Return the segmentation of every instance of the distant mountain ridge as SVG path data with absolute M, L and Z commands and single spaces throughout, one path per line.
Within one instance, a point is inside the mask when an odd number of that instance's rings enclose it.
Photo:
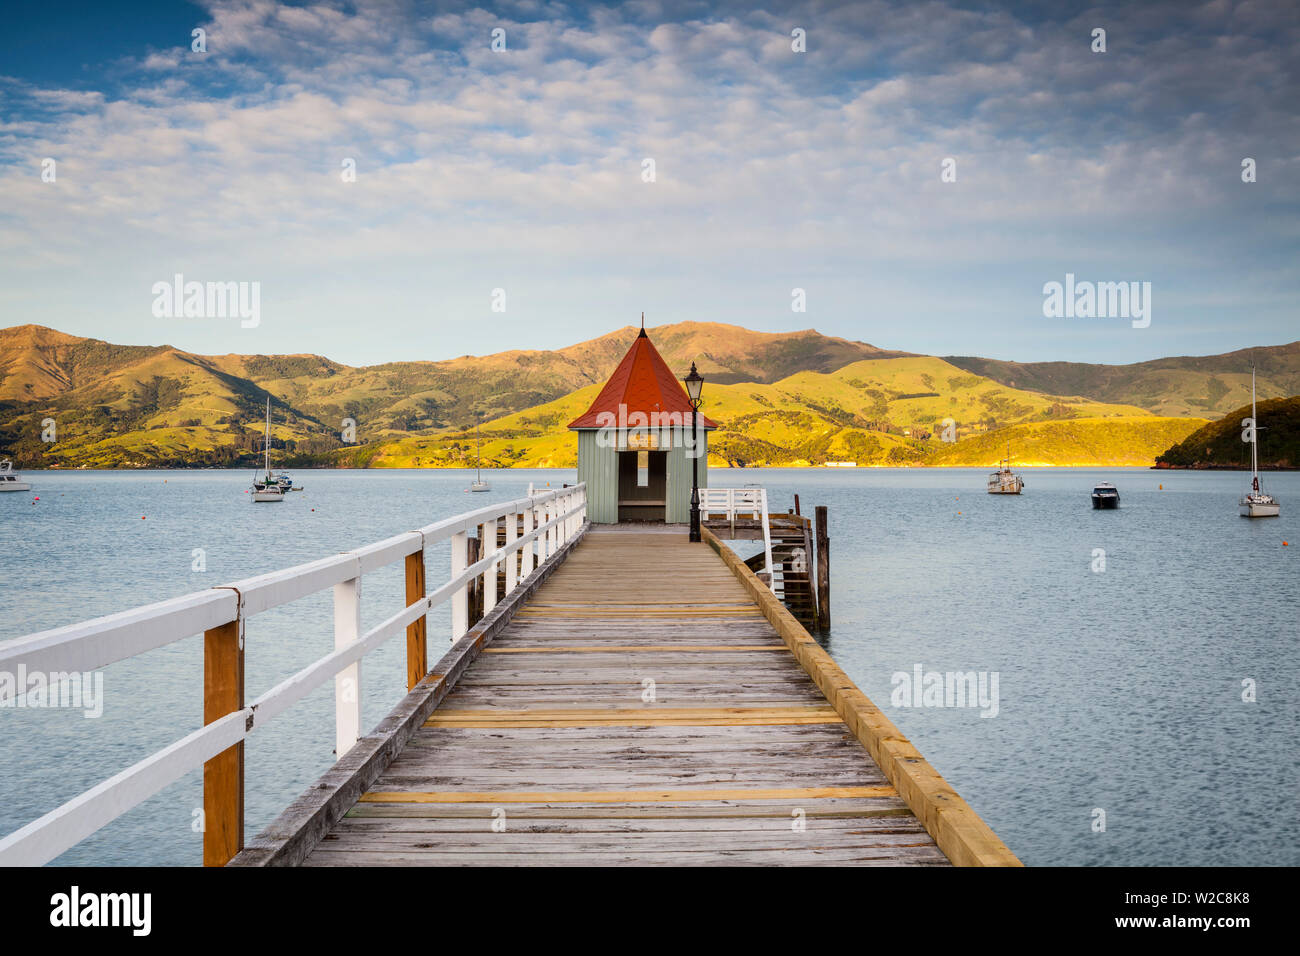
M 226 465 L 246 460 L 259 442 L 263 403 L 271 398 L 276 442 L 289 455 L 321 456 L 340 448 L 338 437 L 345 419 L 357 421 L 360 440 L 462 428 L 477 419 L 491 420 L 552 401 L 586 385 L 605 381 L 638 330 L 631 326 L 555 351 L 511 351 L 486 356 L 351 367 L 317 355 L 198 355 L 167 346 L 122 346 L 34 325 L 0 329 L 0 450 L 31 463 L 103 467 L 156 463 Z M 905 355 L 808 330 L 789 333 L 764 333 L 722 324 L 693 322 L 651 328 L 658 349 L 675 369 L 685 370 L 694 360 L 711 382 L 771 382 L 801 370 L 831 371 L 863 358 Z M 50 446 L 40 440 L 40 421 L 53 417 L 62 437 Z
M 318 355 L 198 355 L 167 346 L 123 346 L 30 324 L 0 330 L 0 451 L 29 467 L 225 466 L 250 463 L 260 447 L 264 402 L 271 398 L 277 459 L 304 463 L 466 465 L 464 435 L 476 418 L 484 421 L 485 463 L 525 465 L 566 461 L 571 440 L 556 412 L 605 380 L 639 331 L 634 325 L 554 351 L 511 351 L 486 356 L 351 367 Z M 1251 355 L 1259 366 L 1261 396 L 1300 389 L 1300 343 L 1199 358 L 1163 359 L 1131 366 L 1091 366 L 1074 363 L 1013 363 L 977 358 L 942 359 L 891 350 L 815 332 L 765 333 L 717 323 L 685 322 L 647 330 L 675 373 L 695 362 L 707 379 L 706 402 L 725 422 L 713 445 L 722 463 L 799 463 L 852 458 L 866 464 L 926 460 L 941 423 L 950 417 L 962 439 L 1020 422 L 1167 415 L 1187 418 L 1189 431 L 1238 394 Z M 356 421 L 358 446 L 344 447 L 338 437 L 346 418 Z M 56 421 L 58 441 L 42 442 L 42 421 Z M 1137 425 L 1155 435 L 1153 422 Z
M 1300 340 L 1285 345 L 1250 348 L 1217 355 L 1169 357 L 1123 366 L 1060 362 L 1021 363 L 966 356 L 945 356 L 949 363 L 1009 386 L 1050 393 L 1085 395 L 1098 401 L 1137 405 L 1158 415 L 1210 417 L 1224 415 L 1250 400 L 1251 363 L 1256 365 L 1260 399 L 1300 394 Z

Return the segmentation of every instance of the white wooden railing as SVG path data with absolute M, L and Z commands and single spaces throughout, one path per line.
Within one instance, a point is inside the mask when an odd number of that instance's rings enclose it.
M 737 516 L 750 516 L 761 521 L 764 542 L 765 572 L 768 576 L 769 587 L 772 587 L 772 549 L 767 496 L 765 488 L 748 488 L 712 488 L 700 489 L 700 504 L 701 520 L 706 520 L 712 515 L 718 515 L 732 522 Z
M 204 864 L 221 866 L 243 847 L 243 741 L 253 731 L 333 677 L 335 681 L 337 757 L 341 757 L 359 740 L 361 719 L 360 660 L 405 628 L 407 633 L 408 690 L 427 674 L 426 614 L 450 599 L 453 643 L 469 631 L 468 584 L 483 574 L 484 615 L 497 606 L 497 570 L 504 562 L 507 595 L 582 530 L 586 517 L 586 487 L 582 484 L 481 508 L 342 554 L 100 618 L 0 643 L 0 672 L 85 673 L 204 632 L 204 727 L 160 750 L 0 840 L 0 866 L 44 864 L 191 771 L 204 767 Z M 243 682 L 245 622 L 257 614 L 327 589 L 333 588 L 335 650 L 280 683 L 246 706 Z M 401 560 L 406 562 L 406 606 L 369 631 L 360 632 L 361 576 Z M 427 546 L 450 540 L 450 579 L 431 593 L 424 593 L 424 553 Z M 468 564 L 468 532 L 484 526 L 481 560 Z M 505 545 L 498 546 L 497 526 L 505 518 Z M 12 681 L 4 698 L 15 697 Z

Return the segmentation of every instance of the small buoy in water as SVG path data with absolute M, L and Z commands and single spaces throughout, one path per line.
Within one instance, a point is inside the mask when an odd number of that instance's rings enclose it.
M 1289 546 L 1287 541 L 1284 540 L 1282 543 L 1283 546 Z
M 146 520 L 146 516 L 141 516 L 141 520 Z
M 1159 490 L 1163 490 L 1163 484 L 1159 484 Z

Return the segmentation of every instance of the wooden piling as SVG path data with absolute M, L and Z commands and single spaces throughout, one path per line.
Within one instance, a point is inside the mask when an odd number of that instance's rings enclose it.
M 428 671 L 427 660 L 427 618 L 422 616 L 406 628 L 408 691 L 414 688 Z M 405 600 L 408 607 L 426 596 L 424 553 L 422 549 L 407 556 L 405 560 Z
M 469 582 L 469 609 L 468 618 L 469 626 L 473 627 L 483 616 L 483 590 L 482 575 L 477 575 Z M 482 557 L 481 538 L 469 538 L 467 542 L 468 555 L 467 560 L 467 566 L 471 566 L 479 561 Z M 481 525 L 479 529 L 481 534 Z
M 823 631 L 830 630 L 830 579 L 829 556 L 828 517 L 826 506 L 816 506 L 815 511 L 816 536 L 817 608 L 818 627 Z
M 242 741 L 205 762 L 203 772 L 203 866 L 225 866 L 244 846 L 244 746 Z M 206 631 L 204 636 L 204 726 L 244 708 L 244 651 L 240 639 L 240 621 L 234 621 Z

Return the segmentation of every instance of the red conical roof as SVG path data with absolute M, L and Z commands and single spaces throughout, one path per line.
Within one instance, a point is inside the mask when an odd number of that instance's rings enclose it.
M 625 416 L 640 412 L 648 416 L 658 413 L 682 413 L 682 423 L 689 427 L 691 408 L 689 398 L 682 384 L 673 374 L 642 328 L 634 343 L 586 412 L 567 426 L 571 429 L 603 427 L 598 418 L 604 412 L 612 413 L 620 425 L 626 419 L 620 419 L 620 404 L 626 406 Z M 712 429 L 718 426 L 701 413 L 700 427 Z

